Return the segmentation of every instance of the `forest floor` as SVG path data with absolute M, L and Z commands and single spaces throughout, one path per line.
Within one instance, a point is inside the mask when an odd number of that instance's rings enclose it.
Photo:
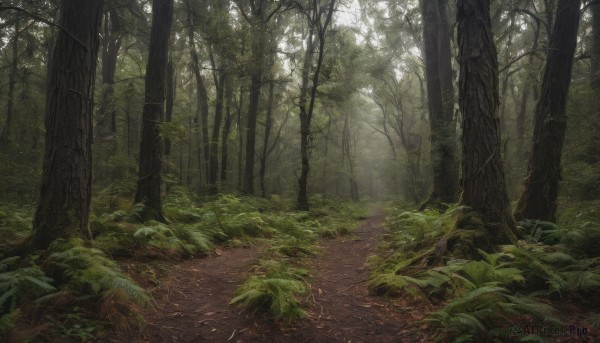
M 363 282 L 370 276 L 366 258 L 374 253 L 382 233 L 383 212 L 375 209 L 371 218 L 366 220 L 349 235 L 331 239 L 321 239 L 322 254 L 311 258 L 308 266 L 311 276 L 308 280 L 311 291 L 304 301 L 308 317 L 291 323 L 280 322 L 247 313 L 236 307 L 229 305 L 237 286 L 244 278 L 264 247 L 234 248 L 218 251 L 211 257 L 184 261 L 170 266 L 161 277 L 153 293 L 156 300 L 155 306 L 142 312 L 146 323 L 140 330 L 102 339 L 99 342 L 331 342 L 427 342 L 426 334 L 416 322 L 431 311 L 428 304 L 411 304 L 401 299 L 394 300 L 369 295 Z

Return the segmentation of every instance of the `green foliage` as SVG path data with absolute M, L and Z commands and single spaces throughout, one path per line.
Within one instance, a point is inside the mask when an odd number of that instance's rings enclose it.
M 533 243 L 556 244 L 560 242 L 563 231 L 555 224 L 550 222 L 535 220 L 525 220 L 519 222 L 517 227 L 520 235 L 522 237 L 528 242 Z
M 386 238 L 381 246 L 382 252 L 387 254 L 386 258 L 370 258 L 375 267 L 368 286 L 372 293 L 436 300 L 451 298 L 450 302 L 427 318 L 426 322 L 437 331 L 437 339 L 450 338 L 456 341 L 506 341 L 508 326 L 515 317 L 533 318 L 539 322 L 544 321 L 553 325 L 561 324 L 552 317 L 552 307 L 546 303 L 553 299 L 596 299 L 600 290 L 600 258 L 583 258 L 572 255 L 573 247 L 583 243 L 578 231 L 590 224 L 569 230 L 551 223 L 535 221 L 520 222 L 521 232 L 527 241 L 520 241 L 518 245 L 503 246 L 499 252 L 488 253 L 479 249 L 480 259 L 452 259 L 442 266 L 430 267 L 419 262 L 434 252 L 437 240 L 452 226 L 452 210 L 446 214 L 430 211 L 424 213 L 404 212 L 392 216 L 387 222 Z
M 43 271 L 35 265 L 19 268 L 20 257 L 11 257 L 0 260 L 0 337 L 6 337 L 16 323 L 20 313 L 19 307 L 25 303 L 43 300 L 43 296 L 55 291 L 57 289 L 51 284 L 53 280 L 45 275 Z
M 442 235 L 450 230 L 454 224 L 461 207 L 451 206 L 444 213 L 436 209 L 428 209 L 422 212 L 414 211 L 404 211 L 393 207 L 386 210 L 389 214 L 385 223 L 386 231 L 383 241 L 386 242 L 382 248 L 395 251 L 414 251 L 433 244 Z
M 304 278 L 309 274 L 306 270 L 297 268 L 290 267 L 286 262 L 278 261 L 261 261 L 259 265 L 255 267 L 255 274 L 243 283 L 238 289 L 235 297 L 231 300 L 231 304 L 240 304 L 247 310 L 253 312 L 268 312 L 277 319 L 290 321 L 295 319 L 304 318 L 306 314 L 299 304 L 298 296 L 305 294 L 308 290 L 305 284 Z
M 0 249 L 20 243 L 31 233 L 32 211 L 31 207 L 19 205 L 14 203 L 6 203 L 1 205 L 0 206 Z
M 456 342 L 462 341 L 469 336 L 471 341 L 491 341 L 495 338 L 504 340 L 508 338 L 508 325 L 514 318 L 526 315 L 534 317 L 539 321 L 558 323 L 555 319 L 550 317 L 553 312 L 552 307 L 526 297 L 511 296 L 508 289 L 501 287 L 489 285 L 485 285 L 469 291 L 461 296 L 454 299 L 440 310 L 431 314 L 425 321 L 438 330 L 438 339 L 445 337 L 454 337 Z
M 116 296 L 127 302 L 132 302 L 144 306 L 150 304 L 150 298 L 146 292 L 122 272 L 115 261 L 109 258 L 100 250 L 83 246 L 83 242 L 79 240 L 56 240 L 49 248 L 50 254 L 43 266 L 49 273 L 62 282 L 61 289 L 69 292 L 77 297 L 85 297 L 91 294 L 106 299 Z

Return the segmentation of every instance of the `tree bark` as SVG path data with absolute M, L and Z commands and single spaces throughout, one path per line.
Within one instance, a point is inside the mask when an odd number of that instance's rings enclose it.
M 223 188 L 227 182 L 228 168 L 228 157 L 229 136 L 230 136 L 232 120 L 231 105 L 233 94 L 233 90 L 231 82 L 229 82 L 226 87 L 226 100 L 225 119 L 223 127 L 221 150 L 221 172 L 220 179 Z
M 92 239 L 88 224 L 91 195 L 92 169 L 92 117 L 96 64 L 99 42 L 98 34 L 103 0 L 80 1 L 76 0 L 63 0 L 60 12 L 60 24 L 64 29 L 58 32 L 53 55 L 47 92 L 45 116 L 46 132 L 44 160 L 39 200 L 33 222 L 33 235 L 32 244 L 34 249 L 44 249 L 53 241 L 58 238 L 80 237 L 88 240 Z
M 536 106 L 534 114 L 534 129 L 531 155 L 528 164 L 528 176 L 525 183 L 525 188 L 520 198 L 515 214 L 516 219 L 535 219 L 556 222 L 557 198 L 559 189 L 561 156 L 566 126 L 566 106 L 577 39 L 577 34 L 580 18 L 580 10 L 581 0 L 559 0 L 555 20 L 548 50 L 547 57 L 541 89 L 541 94 Z
M 306 104 L 307 106 L 308 85 L 310 72 L 312 65 L 314 37 L 314 26 L 311 26 L 306 40 L 307 44 L 304 59 L 302 73 L 302 81 L 299 100 L 301 137 L 301 173 L 299 180 L 299 188 L 296 207 L 300 210 L 309 210 L 309 207 L 307 191 L 307 180 L 310 167 L 309 162 L 308 149 L 310 130 L 310 124 Z
M 188 25 L 188 42 L 190 51 L 191 65 L 195 78 L 197 86 L 196 93 L 196 114 L 194 120 L 194 125 L 197 129 L 199 145 L 197 153 L 197 157 L 199 169 L 200 186 L 199 193 L 204 193 L 204 187 L 209 175 L 209 147 L 208 124 L 209 109 L 208 102 L 208 96 L 204 80 L 201 73 L 199 57 L 196 48 L 194 27 L 195 23 L 192 17 L 192 10 L 189 0 L 186 1 Z
M 433 189 L 429 198 L 421 205 L 421 209 L 430 206 L 439 207 L 443 203 L 451 203 L 457 200 L 458 188 L 458 172 L 456 160 L 456 139 L 455 126 L 453 118 L 454 110 L 454 92 L 452 84 L 452 73 L 449 26 L 447 18 L 446 1 L 442 0 L 421 0 L 421 8 L 423 19 L 423 35 L 428 106 L 431 132 L 431 155 L 433 167 Z
M 505 177 L 501 157 L 501 143 L 498 112 L 499 99 L 498 88 L 498 68 L 497 55 L 492 33 L 489 8 L 491 0 L 458 0 L 457 7 L 459 53 L 460 68 L 459 87 L 459 103 L 462 114 L 463 135 L 462 140 L 462 174 L 461 181 L 462 191 L 461 204 L 470 207 L 485 223 L 488 236 L 494 244 L 500 244 L 517 241 L 514 233 L 515 222 L 511 212 L 505 182 Z
M 176 90 L 175 83 L 175 72 L 173 62 L 171 58 L 169 60 L 167 68 L 166 85 L 165 122 L 169 123 L 172 121 L 172 117 Z M 164 151 L 165 160 L 170 156 L 172 143 L 170 138 L 166 136 L 165 140 Z
M 593 106 L 594 112 L 594 117 L 592 121 L 591 134 L 591 140 L 588 146 L 586 159 L 591 163 L 600 163 L 600 3 L 597 3 L 591 6 L 592 22 L 592 37 L 591 60 L 591 67 L 590 80 L 592 89 L 594 93 L 594 101 Z
M 251 74 L 250 96 L 247 116 L 246 129 L 245 163 L 243 187 L 244 194 L 254 194 L 254 171 L 255 157 L 256 135 L 256 128 L 260 93 L 262 85 L 265 43 L 266 37 L 266 25 L 264 17 L 263 6 L 262 4 L 255 7 L 252 15 L 255 22 L 253 25 L 253 34 L 251 47 L 253 62 Z
M 265 127 L 262 153 L 261 157 L 259 173 L 261 193 L 261 197 L 266 197 L 265 177 L 269 152 L 269 144 L 271 132 L 272 130 L 273 120 L 274 92 L 275 81 L 273 80 L 275 74 L 271 73 L 269 84 L 269 91 L 267 109 L 266 117 L 265 122 Z M 274 57 L 271 58 L 271 63 L 274 64 Z
M 226 83 L 229 82 L 225 71 L 218 72 L 215 70 L 214 74 L 214 78 L 216 90 L 216 94 L 215 115 L 213 125 L 212 137 L 210 143 L 209 173 L 208 194 L 213 195 L 217 194 L 218 188 L 217 184 L 218 178 L 218 152 L 223 113 L 223 109 L 225 94 Z M 213 69 L 217 69 L 216 66 L 213 62 Z
M 153 14 L 148 61 L 146 70 L 145 89 L 145 100 L 142 118 L 142 129 L 140 153 L 139 172 L 135 202 L 145 204 L 145 210 L 142 216 L 144 220 L 151 219 L 162 221 L 166 221 L 162 208 L 161 189 L 161 179 L 163 151 L 159 128 L 164 116 L 166 83 L 170 32 L 173 14 L 173 0 L 153 0 L 152 10 Z
M 313 115 L 322 64 L 324 56 L 325 36 L 329 25 L 332 19 L 336 4 L 336 0 L 330 0 L 326 8 L 321 8 L 317 7 L 315 2 L 313 10 L 314 14 L 310 30 L 314 30 L 316 26 L 319 47 L 318 54 L 312 79 L 312 84 L 308 109 L 306 109 L 306 95 L 308 87 L 308 73 L 311 68 L 306 66 L 306 63 L 312 64 L 313 41 L 312 32 L 307 40 L 307 51 L 303 68 L 302 87 L 300 101 L 301 142 L 301 174 L 298 181 L 299 187 L 296 208 L 305 211 L 309 210 L 308 196 L 307 192 L 308 176 L 310 168 L 309 163 L 309 145 L 311 132 L 310 128 Z M 326 10 L 324 22 L 322 20 L 322 15 L 324 10 Z
M 6 108 L 6 120 L 5 125 L 2 132 L 1 139 L 6 141 L 10 141 L 13 117 L 14 105 L 14 93 L 16 82 L 16 78 L 18 71 L 18 44 L 20 32 L 20 21 L 19 14 L 16 15 L 14 26 L 14 36 L 12 40 L 12 53 L 11 70 L 9 75 L 8 92 L 8 96 Z

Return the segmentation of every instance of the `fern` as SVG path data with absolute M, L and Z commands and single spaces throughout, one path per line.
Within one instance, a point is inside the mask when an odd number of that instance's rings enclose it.
M 9 313 L 17 308 L 19 300 L 27 295 L 32 296 L 35 298 L 42 296 L 56 290 L 51 284 L 53 280 L 45 275 L 43 271 L 36 266 L 17 268 L 11 271 L 6 271 L 9 266 L 14 265 L 17 259 L 13 258 L 8 258 L 0 261 L 0 270 L 4 270 L 0 275 L 0 314 L 4 315 Z
M 237 289 L 236 296 L 231 300 L 230 304 L 240 304 L 247 310 L 253 312 L 268 312 L 275 318 L 289 321 L 305 317 L 305 312 L 300 305 L 297 297 L 308 292 L 304 279 L 308 274 L 306 270 L 290 267 L 286 262 L 274 261 L 270 261 L 262 261 L 254 271 L 261 274 L 252 276 Z
M 132 301 L 140 305 L 146 305 L 150 304 L 150 298 L 143 289 L 125 275 L 114 261 L 110 259 L 100 250 L 81 246 L 82 242 L 78 240 L 67 241 L 59 240 L 50 246 L 49 250 L 52 252 L 45 263 L 45 268 L 61 275 L 66 279 L 63 288 L 79 296 L 86 296 L 89 289 L 93 294 L 106 298 L 117 292 L 121 292 L 127 300 Z

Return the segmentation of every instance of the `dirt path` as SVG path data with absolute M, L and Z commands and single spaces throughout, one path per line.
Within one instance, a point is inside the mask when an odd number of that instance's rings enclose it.
M 160 290 L 154 293 L 165 294 L 157 299 L 158 306 L 144 314 L 147 325 L 139 334 L 104 341 L 155 342 L 414 342 L 425 341 L 424 334 L 411 325 L 426 312 L 423 307 L 415 308 L 382 298 L 369 296 L 363 282 L 370 274 L 365 264 L 367 257 L 373 253 L 382 233 L 383 214 L 377 211 L 373 217 L 363 222 L 351 236 L 322 240 L 323 253 L 313 259 L 309 268 L 313 276 L 309 281 L 311 285 L 311 294 L 306 298 L 308 318 L 291 324 L 279 324 L 244 313 L 228 304 L 249 265 L 255 261 L 259 253 L 258 249 L 234 249 L 223 251 L 220 256 L 186 261 L 167 273 Z

